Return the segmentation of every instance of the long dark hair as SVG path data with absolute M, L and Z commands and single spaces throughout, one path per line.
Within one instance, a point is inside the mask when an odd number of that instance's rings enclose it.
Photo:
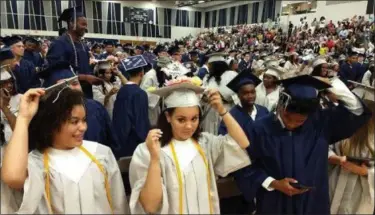
M 220 85 L 221 79 L 222 74 L 227 71 L 229 70 L 228 64 L 226 62 L 222 61 L 218 61 L 214 62 L 211 62 L 209 68 L 209 75 L 207 81 L 207 82 L 213 77 L 218 85 Z
M 317 76 L 321 77 L 322 67 L 323 64 L 321 64 L 313 68 L 313 70 L 311 74 L 311 76 Z
M 105 74 L 106 69 L 101 69 L 99 70 L 98 71 L 98 75 L 100 76 L 104 76 Z M 110 83 L 114 83 L 116 80 L 116 78 L 114 74 L 112 72 L 111 77 L 109 81 Z M 101 83 L 101 84 L 104 94 L 107 94 L 108 92 L 105 86 L 104 82 Z
M 160 88 L 164 86 L 166 79 L 167 79 L 165 73 L 162 71 L 161 70 L 162 68 L 158 66 L 156 68 L 155 67 L 156 75 L 159 85 L 158 87 Z
M 52 146 L 53 142 L 53 138 L 55 133 L 60 131 L 61 127 L 69 118 L 74 107 L 80 105 L 84 106 L 84 102 L 83 93 L 79 91 L 66 88 L 59 93 L 59 91 L 55 91 L 50 94 L 47 98 L 40 101 L 38 110 L 36 114 L 33 118 L 29 126 L 29 138 L 30 150 L 36 149 L 41 152 L 42 152 L 47 148 Z M 57 99 L 54 103 L 54 101 L 57 97 Z
M 164 110 L 159 116 L 157 124 L 157 128 L 159 128 L 163 133 L 162 137 L 160 138 L 160 142 L 162 147 L 169 144 L 170 141 L 172 140 L 173 136 L 171 124 L 167 121 L 166 113 L 168 113 L 170 116 L 173 115 L 176 108 L 171 108 Z M 202 131 L 201 125 L 201 121 L 200 121 L 197 130 L 194 133 L 192 137 L 194 140 L 198 141 Z M 199 120 L 201 120 L 202 117 L 201 111 L 199 108 Z

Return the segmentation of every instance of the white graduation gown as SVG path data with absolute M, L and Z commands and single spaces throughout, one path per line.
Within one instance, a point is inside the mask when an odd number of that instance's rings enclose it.
M 256 99 L 255 103 L 262 106 L 266 107 L 269 110 L 267 111 L 273 112 L 276 108 L 277 103 L 279 98 L 279 94 L 280 88 L 278 85 L 275 90 L 267 95 L 266 89 L 262 81 L 256 88 Z
M 368 176 L 360 176 L 353 173 L 347 171 L 340 166 L 336 166 L 330 171 L 329 178 L 329 184 L 331 204 L 331 214 L 372 214 L 374 211 L 374 166 L 368 168 Z M 334 151 L 330 147 L 329 153 L 330 155 L 335 154 L 342 156 L 340 149 L 341 144 L 349 140 L 344 140 L 339 142 L 334 145 Z M 368 150 L 361 153 L 363 155 L 356 155 L 363 157 L 371 157 Z M 374 147 L 374 136 L 370 134 L 370 141 L 372 141 L 372 147 Z
M 1 203 L 0 214 L 11 214 L 15 213 L 18 209 L 21 203 L 22 197 L 22 193 L 23 192 L 12 189 L 3 182 L 0 179 L 1 191 L 0 193 L 1 197 Z M 2 166 L 3 152 L 4 149 L 3 146 L 0 146 L 0 171 Z
M 213 77 L 208 81 L 208 76 L 205 76 L 203 80 L 203 86 L 212 89 L 218 89 L 223 98 L 227 103 L 224 103 L 225 108 L 229 111 L 234 105 L 234 101 L 233 100 L 234 96 L 237 94 L 227 87 L 227 85 L 232 79 L 236 77 L 238 73 L 233 71 L 228 70 L 222 74 L 221 79 L 220 85 L 217 84 L 217 83 Z M 215 110 L 211 109 L 208 113 L 202 124 L 203 131 L 208 132 L 212 134 L 218 134 L 218 129 L 221 121 L 221 117 L 219 115 Z M 204 108 L 205 111 L 208 110 L 209 106 L 210 105 L 206 105 Z
M 183 213 L 196 214 L 209 214 L 208 186 L 210 186 L 211 196 L 214 214 L 220 214 L 219 199 L 215 175 L 225 176 L 250 164 L 249 158 L 245 150 L 241 149 L 237 143 L 228 135 L 224 136 L 216 136 L 204 132 L 199 139 L 199 144 L 202 148 L 208 161 L 209 169 L 211 176 L 211 184 L 207 185 L 207 173 L 204 161 L 193 145 L 190 149 L 185 148 L 184 153 L 190 155 L 182 155 L 179 151 L 176 143 L 176 153 L 179 161 L 183 179 Z M 161 149 L 160 156 L 163 198 L 159 213 L 164 214 L 179 214 L 179 185 L 174 161 L 171 155 L 169 144 Z M 130 174 L 129 178 L 132 189 L 129 205 L 132 214 L 146 214 L 139 200 L 139 196 L 147 177 L 148 170 L 150 159 L 150 155 L 146 144 L 143 143 L 138 146 L 133 155 L 130 167 Z
M 17 94 L 11 97 L 9 102 L 10 110 L 15 116 L 17 116 L 20 102 L 22 95 L 23 94 Z M 1 112 L 1 123 L 5 124 L 4 125 L 4 132 L 6 144 L 9 141 L 12 134 L 12 130 L 10 125 L 6 117 L 2 111 Z
M 155 104 L 155 99 L 156 99 L 154 94 L 148 93 L 147 91 L 149 87 L 159 88 L 159 83 L 157 79 L 156 72 L 156 70 L 152 69 L 146 73 L 143 77 L 140 86 L 144 91 L 146 91 L 148 95 L 149 104 L 148 111 L 150 123 L 152 125 L 156 125 L 158 118 L 161 112 L 159 105 Z
M 107 104 L 107 106 L 104 106 L 105 95 L 104 90 L 102 85 L 99 85 L 95 86 L 94 84 L 93 89 L 93 99 L 101 103 L 106 109 L 111 119 L 112 119 L 113 115 L 113 111 L 114 105 L 116 99 L 117 93 L 111 96 Z M 120 89 L 121 85 L 120 79 L 116 77 L 116 81 L 113 83 L 108 82 L 104 82 L 104 86 L 106 90 L 107 93 L 111 91 L 114 87 L 118 87 L 116 88 Z
M 112 212 L 107 198 L 104 180 L 104 176 L 100 171 L 97 165 L 85 154 L 78 148 L 64 151 L 53 149 L 49 152 L 50 163 L 50 188 L 51 200 L 54 213 L 61 214 L 111 214 Z M 45 175 L 43 161 L 43 154 L 36 150 L 29 153 L 28 166 L 28 177 L 24 186 L 24 192 L 21 205 L 17 213 L 20 214 L 49 214 L 46 196 L 45 187 Z M 102 164 L 108 175 L 113 208 L 115 214 L 121 214 L 128 213 L 129 211 L 123 183 L 117 162 L 110 148 L 106 146 L 93 142 L 87 141 L 83 141 L 83 146 Z

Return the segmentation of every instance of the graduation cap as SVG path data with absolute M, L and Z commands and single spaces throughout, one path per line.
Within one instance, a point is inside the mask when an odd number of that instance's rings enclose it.
M 181 82 L 183 83 L 177 83 L 170 86 L 167 86 L 156 90 L 151 92 L 151 93 L 159 96 L 164 98 L 164 103 L 167 109 L 169 108 L 184 107 L 190 107 L 199 106 L 200 108 L 200 100 L 197 94 L 205 92 L 205 88 L 197 86 L 191 83 L 185 82 Z
M 271 75 L 275 77 L 279 80 L 280 80 L 284 72 L 282 67 L 278 66 L 278 62 L 277 61 L 271 61 L 273 62 L 268 62 L 267 66 L 266 67 L 267 70 L 266 70 L 264 74 Z M 275 65 L 276 63 L 277 62 L 277 65 Z
M 227 87 L 231 89 L 233 91 L 237 93 L 241 87 L 248 84 L 252 84 L 256 87 L 257 86 L 261 83 L 261 80 L 250 72 L 246 71 L 242 71 L 233 79 L 227 84 Z
M 10 48 L 8 47 L 4 48 L 3 47 L 0 51 L 0 62 L 1 62 L 8 59 L 13 59 L 15 57 Z
M 97 60 L 97 65 L 95 67 L 96 70 L 105 70 L 110 69 L 112 65 L 111 66 L 111 61 L 107 60 L 99 60 L 98 62 Z
M 38 76 L 44 80 L 43 85 L 44 88 L 52 87 L 51 86 L 56 84 L 59 80 L 68 79 L 72 78 L 77 76 L 73 69 L 69 63 L 65 61 L 61 61 L 49 66 L 38 73 Z
M 22 38 L 18 36 L 11 36 L 9 37 L 5 37 L 3 41 L 5 45 L 9 47 L 12 46 L 12 45 L 22 41 Z
M 74 23 L 76 22 L 77 18 L 81 17 L 85 17 L 85 16 L 82 11 L 82 6 L 78 6 L 70 8 L 64 10 L 60 16 L 58 20 L 60 26 L 63 21 L 69 23 L 70 21 L 74 21 Z
M 111 46 L 115 46 L 116 44 L 116 42 L 112 40 L 106 40 L 102 43 L 106 46 L 111 45 Z
M 141 46 L 137 45 L 135 49 L 137 49 L 143 51 L 145 50 L 143 46 Z
M 143 56 L 144 55 L 137 55 L 135 56 L 131 56 L 123 60 L 123 66 L 124 64 L 125 71 L 130 72 L 130 73 L 134 71 L 139 71 L 134 69 L 140 68 L 146 66 L 147 66 L 147 62 Z
M 329 84 L 320 80 L 319 79 L 309 75 L 301 75 L 303 76 L 292 77 L 294 78 L 285 79 L 280 81 L 282 85 L 284 88 L 284 94 L 286 89 L 288 92 L 287 94 L 293 99 L 316 99 L 318 95 L 318 91 L 324 90 L 325 89 L 333 87 Z
M 13 78 L 13 77 L 10 72 L 10 68 L 9 65 L 4 65 L 0 67 L 0 81 L 4 81 L 9 80 L 12 78 Z
M 170 54 L 171 56 L 177 54 L 175 53 L 180 53 L 180 48 L 177 46 L 173 46 L 169 48 L 168 52 L 169 56 Z
M 215 52 L 207 55 L 205 56 L 208 57 L 208 63 L 216 62 L 221 61 L 226 62 L 225 60 L 225 56 L 226 56 L 228 55 L 222 52 Z
M 312 64 L 312 66 L 314 69 L 317 65 L 318 66 L 322 64 L 327 64 L 327 61 L 323 58 L 318 58 L 314 60 Z
M 24 43 L 29 42 L 33 44 L 37 44 L 36 45 L 40 44 L 40 41 L 37 40 L 31 37 L 27 37 L 24 39 Z
M 96 43 L 95 42 L 91 48 L 92 49 L 101 48 L 102 46 L 100 44 Z
M 373 102 L 375 102 L 375 88 L 371 86 L 367 86 L 367 85 L 356 82 L 349 80 L 348 82 L 352 83 L 356 86 L 355 87 L 353 90 L 353 92 L 361 98 L 368 101 Z

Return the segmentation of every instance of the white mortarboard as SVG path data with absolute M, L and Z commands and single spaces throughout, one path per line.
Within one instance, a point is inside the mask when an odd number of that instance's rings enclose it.
M 8 80 L 12 78 L 12 76 L 9 71 L 10 71 L 9 66 L 10 65 L 3 65 L 5 66 L 1 66 L 0 71 L 0 81 L 4 81 Z
M 221 61 L 226 62 L 225 58 L 226 54 L 225 53 L 217 52 L 216 53 L 212 53 L 205 56 L 208 57 L 208 63 Z
M 101 60 L 97 61 L 97 64 L 95 69 L 106 70 L 106 69 L 110 69 L 111 67 L 111 61 L 107 60 Z
M 368 101 L 375 102 L 375 89 L 374 87 L 365 85 L 357 82 L 351 81 L 349 79 L 349 82 L 353 83 L 355 85 L 355 89 L 354 87 L 353 92 L 361 98 Z
M 284 72 L 283 73 L 283 68 L 282 68 L 278 66 L 277 67 L 273 66 L 269 66 L 265 72 L 264 74 L 275 76 L 276 78 L 280 80 Z
M 320 65 L 323 64 L 327 64 L 327 61 L 325 59 L 321 58 L 318 58 L 314 60 L 312 64 L 312 67 L 315 68 L 315 67 Z
M 167 66 L 161 69 L 167 76 L 171 76 L 172 79 L 175 79 L 179 77 L 185 76 L 190 70 L 183 66 L 184 65 L 178 62 L 174 62 L 167 65 Z
M 125 70 L 128 71 L 141 67 L 147 66 L 147 62 L 142 55 L 138 55 L 134 56 L 131 56 L 123 60 L 122 60 Z
M 205 88 L 194 85 L 190 83 L 180 83 L 161 88 L 157 90 L 150 92 L 164 98 L 164 103 L 167 109 L 169 108 L 184 107 L 190 107 L 199 106 L 200 108 L 200 100 L 198 94 L 203 93 L 205 89 Z

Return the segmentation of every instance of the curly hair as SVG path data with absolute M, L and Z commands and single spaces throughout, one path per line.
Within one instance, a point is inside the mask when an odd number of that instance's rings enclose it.
M 53 142 L 54 135 L 59 132 L 63 124 L 70 118 L 72 110 L 76 106 L 84 106 L 84 100 L 83 93 L 79 91 L 70 89 L 71 88 L 66 88 L 62 90 L 56 90 L 52 92 L 44 98 L 40 100 L 39 107 L 37 112 L 33 118 L 29 126 L 29 135 L 30 151 L 36 149 L 41 152 L 48 148 L 52 146 Z

